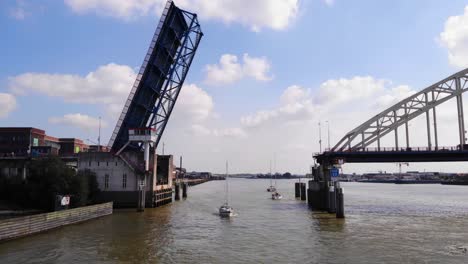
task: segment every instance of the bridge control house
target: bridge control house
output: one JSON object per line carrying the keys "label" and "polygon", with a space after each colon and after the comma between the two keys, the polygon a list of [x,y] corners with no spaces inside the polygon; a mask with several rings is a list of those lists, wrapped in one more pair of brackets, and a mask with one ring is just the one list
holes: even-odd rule
{"label": "bridge control house", "polygon": [[138,193],[140,188],[144,188],[146,193],[145,198],[145,207],[157,207],[172,202],[172,184],[175,177],[175,169],[172,155],[158,155],[150,154],[149,173],[144,182],[141,179],[144,174],[144,158],[142,152],[124,152],[117,156],[109,152],[84,152],[79,154],[78,170],[90,170],[96,173],[98,184],[101,191],[100,200],[105,201],[113,201],[116,208],[135,208],[138,201]]}

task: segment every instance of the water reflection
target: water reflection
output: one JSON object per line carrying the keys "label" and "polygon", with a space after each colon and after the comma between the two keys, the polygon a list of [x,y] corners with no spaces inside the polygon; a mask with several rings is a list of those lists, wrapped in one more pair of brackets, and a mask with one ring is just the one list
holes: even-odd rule
{"label": "water reflection", "polygon": [[294,198],[294,181],[278,180],[278,187],[284,198],[279,201],[273,201],[265,190],[269,184],[269,180],[239,180],[233,179],[230,184],[232,196],[230,202],[239,216],[227,219],[218,217],[217,211],[224,198],[223,182],[209,182],[189,189],[189,198],[157,209],[148,209],[143,213],[138,213],[133,210],[118,210],[111,216],[0,244],[0,263],[308,263],[463,263],[467,261],[468,229],[468,188],[452,188],[455,186],[427,185],[411,186],[376,184],[343,184],[345,195],[346,219],[336,219],[334,215],[321,212],[312,212],[305,202]]}

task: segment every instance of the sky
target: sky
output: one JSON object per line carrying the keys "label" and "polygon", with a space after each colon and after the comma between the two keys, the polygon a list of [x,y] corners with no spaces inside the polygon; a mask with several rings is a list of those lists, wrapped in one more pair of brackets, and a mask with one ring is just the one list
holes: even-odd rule
{"label": "sky", "polygon": [[[307,173],[313,161],[312,154],[319,152],[319,122],[322,136],[322,150],[337,143],[346,133],[388,107],[418,91],[468,66],[468,2],[459,0],[446,1],[432,0],[422,1],[394,0],[174,0],[177,6],[198,14],[204,35],[162,140],[165,154],[184,157],[184,166],[189,170],[223,172],[225,161],[229,160],[231,173],[268,173],[270,161],[277,172]],[[0,126],[24,126],[42,128],[51,136],[81,138],[91,145],[98,140],[99,116],[102,124],[101,143],[107,143],[143,60],[165,4],[164,0],[42,0],[2,0],[0,7]],[[456,106],[452,101],[438,107],[439,146],[455,146],[457,142]],[[467,172],[467,163],[409,164],[404,170]],[[413,147],[428,145],[424,124],[425,119],[420,117],[410,123],[410,142]],[[398,171],[398,164],[346,164],[344,172]],[[391,147],[393,135],[389,134],[382,144]],[[163,153],[161,143],[157,153]]]}

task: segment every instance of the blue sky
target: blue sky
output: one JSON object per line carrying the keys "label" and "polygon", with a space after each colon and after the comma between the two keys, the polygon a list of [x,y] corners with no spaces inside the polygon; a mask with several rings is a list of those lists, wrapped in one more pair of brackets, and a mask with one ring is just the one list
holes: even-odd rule
{"label": "blue sky", "polygon": [[[186,156],[188,169],[222,171],[224,160],[229,159],[233,164],[233,172],[259,172],[267,170],[268,161],[276,155],[278,171],[305,172],[310,164],[310,153],[318,151],[317,122],[329,120],[331,127],[331,145],[348,131],[393,103],[467,66],[468,62],[468,15],[465,11],[466,1],[386,1],[302,0],[269,1],[265,0],[232,1],[181,0],[174,3],[198,14],[205,34],[186,81],[188,87],[181,96],[163,139],[167,152]],[[91,1],[68,0],[20,1],[9,0],[0,2],[0,59],[0,101],[4,106],[0,113],[0,126],[32,126],[45,129],[49,135],[97,140],[96,120],[101,115],[104,125],[102,139],[107,142],[126,96],[133,82],[133,73],[139,68],[159,19],[163,1]],[[369,167],[353,166],[354,171],[369,171]],[[220,61],[223,55],[228,63],[225,68]],[[456,144],[448,139],[447,146]],[[449,163],[444,169],[453,170]],[[90,72],[95,77],[85,78]],[[449,23],[449,17],[457,17]],[[97,69],[107,65],[101,72]]]}

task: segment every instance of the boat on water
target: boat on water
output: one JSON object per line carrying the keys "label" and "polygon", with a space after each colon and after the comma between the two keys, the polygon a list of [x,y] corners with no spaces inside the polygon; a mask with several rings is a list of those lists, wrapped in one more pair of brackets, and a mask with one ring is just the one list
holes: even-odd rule
{"label": "boat on water", "polygon": [[282,195],[279,193],[278,192],[274,192],[273,194],[272,192],[272,200],[280,200],[282,199]]}
{"label": "boat on water", "polygon": [[219,215],[222,217],[232,217],[234,214],[234,209],[230,206],[227,204],[223,204],[219,209]]}
{"label": "boat on water", "polygon": [[273,177],[271,169],[272,164],[271,163],[271,159],[270,161],[270,185],[267,189],[267,192],[276,192],[276,187],[274,186],[272,180],[273,182]]}
{"label": "boat on water", "polygon": [[234,214],[234,210],[229,204],[229,194],[228,175],[228,162],[226,162],[226,171],[225,190],[225,201],[223,205],[219,208],[219,215],[222,217],[232,217]]}
{"label": "boat on water", "polygon": [[[272,191],[272,197],[271,195],[272,200],[280,200],[282,199],[282,195],[278,192],[276,187],[277,183],[276,178],[276,174],[275,172],[274,187],[273,185],[274,191]],[[276,172],[276,167],[275,170]]]}

